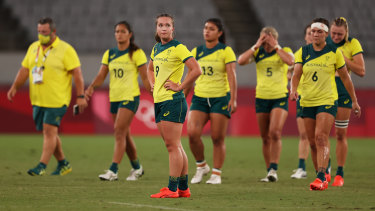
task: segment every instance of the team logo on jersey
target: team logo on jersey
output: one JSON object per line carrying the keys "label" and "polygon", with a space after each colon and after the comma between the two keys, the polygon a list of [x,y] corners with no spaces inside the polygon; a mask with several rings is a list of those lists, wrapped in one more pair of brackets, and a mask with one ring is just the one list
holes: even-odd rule
{"label": "team logo on jersey", "polygon": [[347,99],[344,101],[344,104],[348,104],[350,101],[351,100]]}
{"label": "team logo on jersey", "polygon": [[284,106],[286,103],[287,102],[282,102],[281,101],[280,106]]}
{"label": "team logo on jersey", "polygon": [[326,60],[327,62],[330,58],[330,56],[326,56]]}
{"label": "team logo on jersey", "polygon": [[309,54],[306,58],[307,61],[310,57],[310,56]]}
{"label": "team logo on jersey", "polygon": [[164,117],[168,116],[170,113],[168,110],[167,112],[163,114]]}
{"label": "team logo on jersey", "polygon": [[112,54],[110,57],[110,59],[113,59],[116,55],[117,54]]}
{"label": "team logo on jersey", "polygon": [[168,56],[171,52],[170,48],[167,52],[167,54]]}
{"label": "team logo on jersey", "polygon": [[263,58],[264,56],[264,54],[260,54],[259,57],[259,58]]}
{"label": "team logo on jersey", "polygon": [[222,107],[222,110],[225,110],[229,107],[226,105]]}
{"label": "team logo on jersey", "polygon": [[127,105],[129,102],[130,101],[125,101],[121,104],[123,105]]}
{"label": "team logo on jersey", "polygon": [[329,106],[325,106],[325,109],[329,109],[333,106],[331,105]]}

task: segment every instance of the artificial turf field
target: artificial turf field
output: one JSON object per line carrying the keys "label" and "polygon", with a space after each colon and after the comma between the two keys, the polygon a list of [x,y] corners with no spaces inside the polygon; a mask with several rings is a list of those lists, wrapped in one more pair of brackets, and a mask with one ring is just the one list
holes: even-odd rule
{"label": "artificial turf field", "polygon": [[[205,176],[202,184],[190,185],[192,193],[192,198],[166,199],[151,199],[149,195],[158,192],[160,188],[168,185],[168,154],[160,137],[133,137],[137,145],[139,158],[145,170],[145,174],[139,181],[129,182],[125,180],[130,169],[130,165],[126,156],[119,167],[119,180],[114,182],[100,181],[97,176],[110,166],[113,149],[113,136],[61,136],[65,153],[73,168],[73,172],[65,176],[30,176],[26,173],[28,169],[35,166],[40,158],[42,147],[42,135],[0,135],[0,210],[375,210],[375,139],[358,139],[350,138],[347,162],[345,169],[345,187],[330,187],[324,191],[309,191],[309,184],[315,177],[310,156],[307,163],[308,179],[298,180],[289,179],[293,169],[297,168],[298,160],[297,156],[298,142],[297,137],[284,137],[280,163],[278,173],[279,181],[275,183],[262,183],[257,181],[266,175],[265,166],[261,151],[261,140],[257,137],[230,137],[226,138],[227,150],[227,155],[223,170],[221,185],[208,185],[204,183],[210,176]],[[193,176],[195,169],[194,160],[190,151],[187,138],[183,138],[182,142],[189,159],[189,180]],[[212,164],[212,145],[209,137],[204,137],[207,164]],[[53,158],[47,168],[47,174],[51,173],[56,166],[56,162]],[[337,168],[333,149],[331,155],[334,173]],[[331,148],[335,149],[335,141],[331,138]]]}

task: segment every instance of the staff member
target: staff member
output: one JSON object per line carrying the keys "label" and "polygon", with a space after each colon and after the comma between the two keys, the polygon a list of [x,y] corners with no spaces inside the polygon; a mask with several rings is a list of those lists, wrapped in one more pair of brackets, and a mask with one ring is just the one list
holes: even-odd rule
{"label": "staff member", "polygon": [[66,159],[62,148],[62,144],[58,134],[58,130],[61,120],[64,115],[71,100],[72,78],[75,84],[77,97],[76,102],[79,108],[79,112],[82,112],[87,105],[84,95],[84,82],[81,71],[79,58],[73,47],[59,38],[56,34],[56,28],[53,20],[47,17],[39,20],[37,28],[39,41],[32,43],[29,48],[24,59],[13,84],[7,94],[9,100],[11,101],[16,94],[18,89],[25,83],[28,78],[30,79],[29,86],[30,98],[33,109],[33,117],[37,131],[43,131],[43,149],[40,161],[37,166],[28,170],[28,174],[33,175],[44,175],[48,163],[53,154],[58,162],[57,168],[51,175],[65,175],[72,171],[72,167]]}

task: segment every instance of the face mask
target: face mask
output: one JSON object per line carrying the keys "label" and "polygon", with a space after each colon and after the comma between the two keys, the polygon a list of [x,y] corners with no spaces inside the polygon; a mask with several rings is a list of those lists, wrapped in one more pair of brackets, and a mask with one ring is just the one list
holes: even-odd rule
{"label": "face mask", "polygon": [[50,42],[51,38],[51,36],[50,35],[46,35],[38,34],[39,42],[43,45],[44,45]]}

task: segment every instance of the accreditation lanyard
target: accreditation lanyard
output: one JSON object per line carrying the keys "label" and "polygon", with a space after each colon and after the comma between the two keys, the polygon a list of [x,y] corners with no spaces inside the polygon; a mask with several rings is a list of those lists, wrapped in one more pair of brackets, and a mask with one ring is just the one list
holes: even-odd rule
{"label": "accreditation lanyard", "polygon": [[[52,47],[50,48],[49,49],[44,56],[42,60],[42,65],[39,67],[44,67],[44,64],[46,59],[50,52],[52,48]],[[39,51],[41,47],[39,45],[37,52],[35,60],[35,65],[38,66],[39,55]]]}

